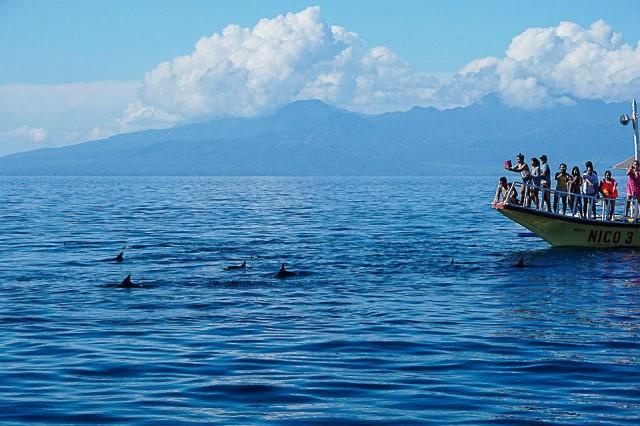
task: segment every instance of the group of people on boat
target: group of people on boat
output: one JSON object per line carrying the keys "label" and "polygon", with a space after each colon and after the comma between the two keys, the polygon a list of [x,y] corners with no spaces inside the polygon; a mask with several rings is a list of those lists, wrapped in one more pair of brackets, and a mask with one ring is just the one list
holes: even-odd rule
{"label": "group of people on boat", "polygon": [[[551,200],[552,177],[547,155],[542,154],[539,158],[534,157],[530,159],[530,164],[525,163],[525,156],[521,153],[516,156],[516,164],[512,166],[510,161],[505,161],[504,169],[509,171],[519,173],[522,181],[519,195],[504,176],[500,178],[494,201],[524,206],[557,214],[561,211],[563,215],[567,214],[568,208],[571,215],[583,218],[595,218],[597,200],[601,197],[604,201],[603,215],[608,220],[615,220],[615,204],[618,197],[618,182],[613,178],[610,170],[605,171],[604,178],[600,180],[591,161],[586,161],[583,172],[575,165],[568,174],[566,163],[561,163],[553,178],[555,185],[553,204]],[[640,161],[634,160],[627,170],[626,200],[624,217],[630,217],[632,203],[640,200]]]}

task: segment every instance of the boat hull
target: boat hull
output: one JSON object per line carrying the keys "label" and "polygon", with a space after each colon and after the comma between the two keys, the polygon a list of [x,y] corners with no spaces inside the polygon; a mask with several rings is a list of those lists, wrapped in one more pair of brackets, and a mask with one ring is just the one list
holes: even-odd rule
{"label": "boat hull", "polygon": [[629,247],[640,247],[640,223],[611,222],[588,220],[566,216],[561,216],[527,208],[500,203],[493,206],[498,212],[533,232],[553,246],[560,247],[620,248]]}

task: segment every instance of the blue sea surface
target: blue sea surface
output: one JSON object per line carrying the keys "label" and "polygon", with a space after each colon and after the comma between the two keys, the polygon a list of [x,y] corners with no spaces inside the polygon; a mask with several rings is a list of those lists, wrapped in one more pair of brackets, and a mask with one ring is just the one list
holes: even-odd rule
{"label": "blue sea surface", "polygon": [[[539,239],[517,237],[523,229],[490,209],[496,178],[227,178],[165,177],[133,178],[83,177],[0,177],[0,424],[130,424],[134,425],[241,424],[296,425],[527,424],[575,424],[634,425],[640,424],[640,252],[632,250],[601,251],[554,249]],[[274,278],[282,262],[299,275],[286,279]],[[128,273],[142,288],[114,288]],[[228,271],[223,268],[245,261],[249,269]],[[105,261],[125,249],[123,263]],[[522,255],[529,268],[513,268]]]}

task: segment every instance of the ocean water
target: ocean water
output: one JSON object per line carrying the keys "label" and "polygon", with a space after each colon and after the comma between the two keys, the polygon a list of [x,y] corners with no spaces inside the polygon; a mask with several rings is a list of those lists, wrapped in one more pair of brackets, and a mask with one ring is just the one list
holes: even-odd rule
{"label": "ocean water", "polygon": [[[552,249],[539,239],[517,237],[521,229],[489,208],[496,178],[86,178],[0,178],[0,424],[15,424],[256,424],[279,425],[312,424],[368,425],[389,424],[583,424],[638,425],[640,418],[640,252]],[[299,275],[286,279],[273,278],[282,261]],[[128,273],[142,288],[114,288]],[[123,263],[105,262],[123,249]],[[248,270],[223,270],[247,260]],[[529,268],[513,268],[522,255]]]}

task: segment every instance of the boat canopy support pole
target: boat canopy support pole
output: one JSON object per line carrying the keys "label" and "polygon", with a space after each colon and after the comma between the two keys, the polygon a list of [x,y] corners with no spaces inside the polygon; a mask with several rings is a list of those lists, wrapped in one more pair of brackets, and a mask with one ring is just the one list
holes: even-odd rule
{"label": "boat canopy support pole", "polygon": [[637,105],[635,97],[632,102],[632,118],[631,116],[633,126],[634,134],[634,156],[635,160],[638,160],[638,145],[639,141],[638,124],[638,120]]}
{"label": "boat canopy support pole", "polygon": [[[638,115],[636,99],[633,97],[631,116],[624,114],[620,117],[620,122],[624,127],[631,121],[634,132],[634,153],[633,160],[639,160],[639,146],[638,148],[640,138],[638,130]],[[630,159],[616,165],[615,164],[616,168],[621,168],[630,166],[626,164]]]}

